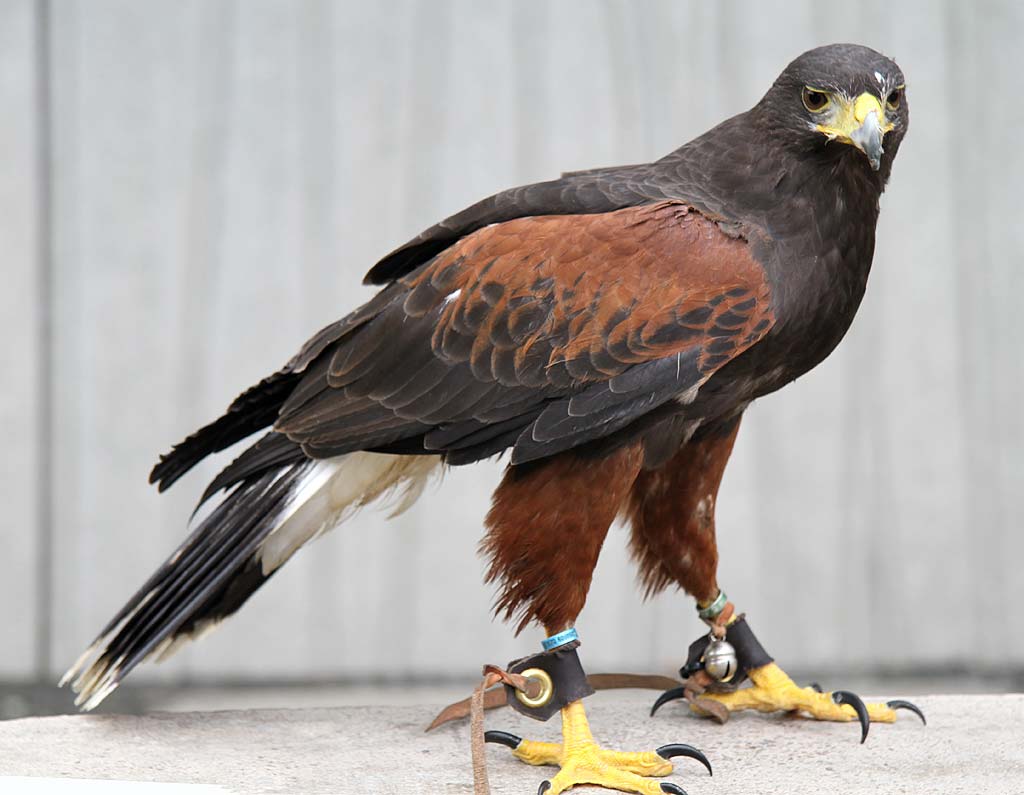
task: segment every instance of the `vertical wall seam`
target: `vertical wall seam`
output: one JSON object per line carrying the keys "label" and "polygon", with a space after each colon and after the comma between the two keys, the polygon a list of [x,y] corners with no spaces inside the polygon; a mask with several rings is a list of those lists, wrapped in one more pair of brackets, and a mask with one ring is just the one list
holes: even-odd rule
{"label": "vertical wall seam", "polygon": [[37,386],[36,429],[37,442],[35,495],[37,520],[35,657],[35,670],[38,680],[48,680],[52,674],[53,546],[52,462],[53,426],[53,286],[54,278],[52,198],[52,96],[50,55],[51,51],[51,8],[49,0],[36,0],[34,12],[36,150],[35,154],[36,198],[37,206],[36,239],[37,272],[35,298],[38,304],[38,326],[39,358],[36,371]]}

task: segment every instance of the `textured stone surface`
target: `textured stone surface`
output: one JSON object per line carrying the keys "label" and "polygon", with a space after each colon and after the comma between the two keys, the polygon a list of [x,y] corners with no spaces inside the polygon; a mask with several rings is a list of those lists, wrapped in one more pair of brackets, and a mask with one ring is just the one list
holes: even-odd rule
{"label": "textured stone surface", "polygon": [[[391,706],[153,714],[141,717],[113,715],[36,718],[0,723],[0,791],[37,791],[25,777],[45,777],[49,792],[58,779],[70,777],[92,781],[64,781],[59,789],[76,792],[94,791],[97,779],[215,785],[238,792],[325,793],[472,793],[467,724],[450,725],[428,735],[422,731],[435,709]],[[685,741],[702,749],[714,764],[715,776],[710,779],[698,764],[684,759],[671,779],[694,795],[741,795],[842,793],[846,795],[885,793],[1024,793],[1024,695],[976,696],[928,696],[915,699],[929,717],[925,728],[908,712],[895,725],[874,725],[866,744],[859,745],[856,725],[819,723],[783,716],[737,715],[724,727],[686,715],[680,705],[668,705],[653,719],[647,718],[648,693],[601,694],[587,701],[591,722],[597,741],[622,750],[645,750],[668,742]],[[529,768],[515,761],[503,747],[489,746],[488,759],[493,795],[532,795],[550,769]],[[540,739],[558,739],[558,721],[539,724],[505,710],[488,714],[487,725]]]}

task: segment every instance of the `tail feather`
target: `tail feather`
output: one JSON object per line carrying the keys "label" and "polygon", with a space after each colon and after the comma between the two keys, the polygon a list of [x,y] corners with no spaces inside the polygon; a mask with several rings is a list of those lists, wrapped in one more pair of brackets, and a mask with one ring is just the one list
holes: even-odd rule
{"label": "tail feather", "polygon": [[[202,521],[190,536],[131,599],[62,679],[62,685],[74,678],[73,688],[78,694],[75,704],[91,710],[138,664],[155,652],[163,651],[177,636],[194,631],[199,622],[219,621],[239,607],[244,599],[234,599],[226,612],[210,599],[221,591],[252,561],[260,545],[273,530],[287,505],[289,496],[303,475],[314,464],[307,462],[288,469],[264,474],[237,487]],[[245,596],[251,595],[265,580],[264,576]],[[89,662],[102,646],[102,653]]]}
{"label": "tail feather", "polygon": [[249,447],[211,481],[201,497],[197,510],[218,491],[227,490],[238,483],[268,470],[274,470],[299,463],[308,459],[302,451],[300,446],[283,434],[271,431],[259,439],[256,443]]}
{"label": "tail feather", "polygon": [[[194,531],[126,603],[60,681],[78,692],[76,704],[90,710],[97,705],[144,659],[166,657],[187,640],[203,633],[237,610],[298,548],[341,521],[353,510],[401,487],[405,494],[396,514],[413,502],[440,459],[432,454],[415,458],[355,451],[399,441],[393,434],[410,435],[409,427],[381,436],[380,427],[397,422],[390,414],[379,419],[374,412],[364,417],[369,403],[355,399],[329,408],[334,421],[355,417],[377,431],[362,448],[356,441],[340,450],[306,450],[272,429],[214,478],[199,502],[200,507],[220,491],[224,494],[203,519],[193,515]],[[335,353],[329,347],[377,316],[404,288],[391,285],[351,315],[320,330],[284,368],[242,393],[219,419],[203,427],[172,448],[152,470],[149,481],[164,491],[202,460],[274,424],[286,402],[312,399],[328,386],[325,376]]]}
{"label": "tail feather", "polygon": [[[224,496],[203,519],[197,519],[194,531],[130,599],[61,680],[61,686],[71,681],[78,707],[94,709],[141,661],[166,658],[186,641],[198,637],[236,611],[298,549],[367,504],[393,493],[400,495],[392,515],[403,512],[419,495],[441,459],[434,456],[407,457],[369,453],[357,453],[326,460],[303,459],[268,468],[237,465]],[[279,451],[265,459],[273,462],[292,460]],[[252,460],[263,460],[266,454],[257,450]]]}

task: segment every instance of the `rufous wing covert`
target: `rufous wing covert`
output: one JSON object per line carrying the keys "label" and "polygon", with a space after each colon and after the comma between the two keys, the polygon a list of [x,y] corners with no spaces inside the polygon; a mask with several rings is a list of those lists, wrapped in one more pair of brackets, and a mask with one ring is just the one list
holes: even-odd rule
{"label": "rufous wing covert", "polygon": [[680,202],[661,202],[598,214],[528,217],[488,226],[463,238],[428,264],[401,278],[375,316],[321,351],[283,407],[275,427],[313,456],[326,457],[361,449],[409,451],[410,444],[445,455],[453,464],[471,461],[512,448],[512,463],[524,463],[610,435],[669,400],[684,399],[716,370],[756,342],[773,324],[766,276],[742,238],[725,233],[717,223]]}

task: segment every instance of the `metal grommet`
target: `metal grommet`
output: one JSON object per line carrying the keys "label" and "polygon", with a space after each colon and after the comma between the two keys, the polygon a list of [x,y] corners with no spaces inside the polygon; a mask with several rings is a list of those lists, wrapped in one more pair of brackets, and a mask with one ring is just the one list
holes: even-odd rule
{"label": "metal grommet", "polygon": [[531,697],[524,692],[517,690],[515,694],[517,699],[525,706],[531,708],[543,707],[550,702],[554,694],[554,686],[551,677],[545,670],[538,668],[531,668],[520,672],[525,678],[537,681],[541,684],[541,689],[537,696]]}

